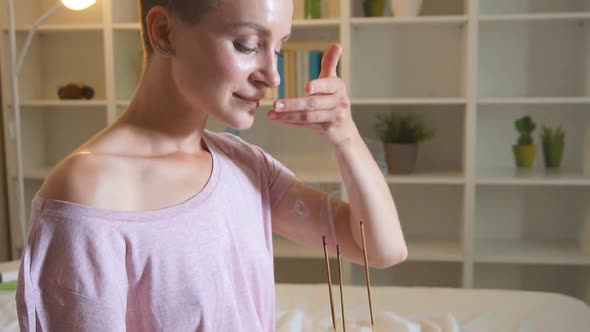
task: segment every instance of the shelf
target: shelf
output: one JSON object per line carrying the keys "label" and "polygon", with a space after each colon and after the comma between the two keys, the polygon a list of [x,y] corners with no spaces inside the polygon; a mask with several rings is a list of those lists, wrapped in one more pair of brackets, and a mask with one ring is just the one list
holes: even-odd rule
{"label": "shelf", "polygon": [[296,176],[300,181],[308,183],[340,183],[341,179],[339,172],[336,170],[322,169],[314,170],[310,168],[300,167],[291,167],[287,166],[290,170],[294,172]]}
{"label": "shelf", "polygon": [[[34,102],[35,106],[41,106],[38,102],[43,103],[47,101],[53,106],[54,101],[58,101],[58,88],[74,81],[80,81],[94,89],[94,100],[106,100],[106,95],[104,37],[102,31],[66,29],[55,33],[48,33],[44,35],[36,34],[32,40],[27,55],[23,61],[20,76],[20,102]],[[17,48],[22,47],[27,36],[17,33]],[[81,28],[92,25],[76,25]]]}
{"label": "shelf", "polygon": [[590,254],[586,254],[573,244],[574,241],[551,241],[549,240],[537,241],[518,239],[513,240],[499,239],[475,239],[475,261],[479,263],[507,263],[530,264],[572,265],[590,265]]}
{"label": "shelf", "polygon": [[[555,102],[563,100],[584,100],[588,97],[587,88],[588,74],[583,70],[587,65],[586,53],[588,34],[588,28],[571,20],[559,21],[534,20],[505,22],[501,24],[480,24],[478,48],[478,86],[479,96],[490,100],[498,97],[519,101],[530,99],[536,102]],[[564,97],[566,98],[537,98],[535,97]]]}
{"label": "shelf", "polygon": [[351,100],[351,105],[464,105],[468,102],[466,98],[355,98]]}
{"label": "shelf", "polygon": [[416,173],[405,175],[386,175],[386,179],[388,183],[393,184],[397,183],[412,184],[461,184],[465,183],[465,179],[463,174],[459,172],[434,172],[430,173]]}
{"label": "shelf", "polygon": [[[46,24],[38,27],[37,32],[65,32],[88,31],[99,31],[103,30],[104,25],[100,24]],[[32,25],[22,25],[20,26],[16,26],[15,29],[18,32],[27,32],[32,29]],[[8,32],[9,30],[6,26],[3,32]]]}
{"label": "shelf", "polygon": [[141,27],[140,23],[115,23],[112,25],[114,30],[127,30],[138,31],[138,33],[141,29]]}
{"label": "shelf", "polygon": [[410,24],[439,24],[462,25],[468,22],[467,16],[460,15],[452,16],[442,16],[431,16],[407,17],[361,17],[351,18],[350,22],[354,26],[362,27],[360,26],[385,25]]}
{"label": "shelf", "polygon": [[[415,287],[428,287],[461,288],[462,272],[462,263],[458,262],[432,262],[407,261],[387,269],[370,269],[371,277],[371,284],[374,286],[390,286]],[[360,285],[365,285],[365,270],[363,265],[353,264],[351,270],[351,280],[353,284]]]}
{"label": "shelf", "polygon": [[481,22],[517,22],[540,21],[581,21],[590,20],[590,12],[574,12],[572,13],[541,13],[519,14],[491,15],[482,15],[478,17]]}
{"label": "shelf", "polygon": [[45,100],[27,100],[21,102],[21,107],[87,107],[106,106],[108,101],[104,100],[53,100],[47,99]]}
{"label": "shelf", "polygon": [[408,254],[407,261],[437,261],[456,262],[460,262],[463,260],[462,247],[460,243],[451,241],[429,240],[407,240]]}
{"label": "shelf", "polygon": [[590,104],[590,97],[523,97],[521,98],[481,98],[477,100],[480,105],[548,105],[571,104]]}
{"label": "shelf", "polygon": [[[416,173],[405,175],[385,175],[386,183],[393,184],[465,184],[465,179],[462,173],[458,172],[430,172],[428,173]],[[336,169],[319,169],[315,170],[303,167],[290,167],[286,165],[296,174],[297,178],[304,182],[319,183],[337,183],[341,182],[340,172]]]}
{"label": "shelf", "polygon": [[[439,241],[408,241],[408,261],[430,261],[453,262],[462,262],[462,256],[460,243]],[[320,250],[307,247],[295,243],[281,237],[274,237],[274,257],[279,258],[302,258],[315,259],[324,258],[324,253]]]}
{"label": "shelf", "polygon": [[[303,20],[295,20],[291,23],[293,28],[316,28],[327,27],[334,28],[340,25],[340,19],[305,19]],[[118,30],[140,30],[141,26],[139,22],[135,22],[131,23],[113,23],[113,29]]]}
{"label": "shelf", "polygon": [[325,27],[329,27],[333,28],[339,26],[341,21],[338,19],[304,19],[302,20],[294,20],[292,23],[292,28],[304,28]]}
{"label": "shelf", "polygon": [[[34,169],[24,169],[23,171],[23,175],[24,179],[29,180],[42,180],[46,179],[52,169],[53,168],[38,168]],[[16,178],[16,172],[13,177],[14,178]]]}
{"label": "shelf", "polygon": [[[465,32],[452,25],[446,24],[439,25],[419,24],[391,25],[387,26],[370,24],[365,24],[350,30],[350,59],[353,64],[350,69],[349,92],[353,102],[360,100],[364,102],[394,104],[423,103],[447,103],[456,104],[465,102],[464,76],[465,66],[461,63],[465,56],[466,39],[464,37]],[[396,19],[380,18],[357,18],[362,22],[395,22]]]}
{"label": "shelf", "polygon": [[486,16],[492,15],[497,16],[522,15],[555,15],[577,13],[586,13],[588,6],[588,2],[584,0],[513,0],[480,0],[479,2],[478,9],[479,15]]}
{"label": "shelf", "polygon": [[500,168],[496,169],[483,169],[478,171],[477,184],[488,185],[541,185],[545,186],[549,185],[562,186],[590,186],[590,175],[584,175],[582,171],[568,170],[538,170],[536,169],[528,170],[512,168]]}

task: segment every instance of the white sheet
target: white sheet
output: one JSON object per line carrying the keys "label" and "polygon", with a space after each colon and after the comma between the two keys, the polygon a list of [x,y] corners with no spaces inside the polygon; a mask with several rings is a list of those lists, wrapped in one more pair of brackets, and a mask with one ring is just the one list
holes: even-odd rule
{"label": "white sheet", "polygon": [[[405,318],[390,312],[379,311],[374,313],[374,325],[371,329],[370,318],[370,314],[362,310],[349,313],[345,313],[346,317],[346,332],[373,332],[384,331],[407,332],[460,332],[458,323],[452,314],[448,313],[443,315],[434,315],[424,316],[420,318],[412,319]],[[333,331],[332,325],[331,316],[319,315],[308,315],[301,309],[295,309],[277,312],[278,318],[276,324],[277,332],[323,331]],[[343,331],[342,326],[341,313],[339,312],[334,316],[337,318],[336,325],[337,331]]]}
{"label": "white sheet", "polygon": [[19,331],[15,304],[14,300],[15,294],[13,291],[4,291],[0,290],[0,331],[5,332],[14,332]]}
{"label": "white sheet", "polygon": [[[433,288],[387,287],[372,287],[373,310],[376,316],[388,315],[407,322],[393,329],[382,329],[376,331],[422,331],[503,332],[575,332],[590,331],[590,307],[582,301],[559,294],[538,292]],[[331,319],[327,285],[277,285],[277,332],[289,332],[328,331],[331,326]],[[364,287],[346,286],[344,291],[345,313],[347,320],[347,331],[354,331],[348,328],[361,321],[369,321],[367,292]],[[340,318],[339,293],[338,288],[334,286],[335,304],[338,318]],[[412,324],[418,324],[422,328],[417,330]],[[339,320],[336,324],[341,327]]]}
{"label": "white sheet", "polygon": [[[388,328],[375,331],[416,332],[445,332],[449,331],[474,332],[577,332],[590,331],[590,308],[584,302],[559,294],[517,291],[392,287],[372,287],[372,296],[376,323],[387,324]],[[326,285],[277,285],[277,332],[306,332],[328,331],[331,324],[328,290]],[[369,332],[368,323],[370,319],[366,291],[364,287],[345,286],[345,314],[348,321],[347,332]],[[14,299],[14,292],[0,291],[0,332],[18,332]],[[338,287],[333,287],[338,319],[340,315]],[[336,323],[341,326],[340,320]]]}

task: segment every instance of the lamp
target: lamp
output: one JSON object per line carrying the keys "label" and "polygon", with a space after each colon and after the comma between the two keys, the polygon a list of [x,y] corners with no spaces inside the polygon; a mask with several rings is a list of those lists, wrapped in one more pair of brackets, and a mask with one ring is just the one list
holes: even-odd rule
{"label": "lamp", "polygon": [[63,6],[72,10],[83,10],[95,4],[96,0],[64,0],[58,1],[54,7],[49,10],[36,21],[32,26],[28,34],[24,44],[17,58],[16,41],[15,14],[13,0],[8,0],[9,38],[11,65],[11,79],[12,101],[14,116],[14,126],[16,142],[17,171],[18,217],[23,244],[26,242],[26,218],[24,190],[24,181],[22,159],[22,151],[20,118],[19,75],[23,62],[24,58],[32,40],[34,34],[40,25],[44,22],[55,12]]}
{"label": "lamp", "polygon": [[69,9],[77,11],[83,10],[93,5],[97,1],[93,0],[61,0],[62,4]]}

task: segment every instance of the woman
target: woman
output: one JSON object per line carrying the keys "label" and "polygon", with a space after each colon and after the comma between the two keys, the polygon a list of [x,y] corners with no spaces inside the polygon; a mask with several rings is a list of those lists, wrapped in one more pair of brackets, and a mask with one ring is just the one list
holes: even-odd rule
{"label": "woman", "polygon": [[[321,235],[327,235],[333,253],[336,240],[345,259],[362,263],[359,221],[365,222],[370,265],[383,268],[405,260],[406,248],[392,197],[383,176],[362,141],[350,113],[350,106],[344,83],[336,75],[336,66],[342,49],[333,44],[323,58],[320,78],[306,85],[306,96],[275,101],[267,117],[273,121],[313,131],[332,146],[348,193],[350,205],[331,199],[334,209],[343,204],[334,218],[334,233],[319,213],[329,198],[297,181],[289,170],[265,152],[233,135],[212,133],[204,129],[209,116],[236,130],[251,127],[255,110],[266,89],[278,87],[277,58],[291,28],[292,0],[141,0],[142,26],[147,66],[135,94],[123,116],[60,162],[48,177],[34,199],[32,207],[32,225],[21,268],[17,296],[19,318],[22,330],[67,331],[272,331],[274,327],[274,306],[272,232],[312,247],[321,248]],[[309,213],[297,213],[295,207],[304,206]]]}

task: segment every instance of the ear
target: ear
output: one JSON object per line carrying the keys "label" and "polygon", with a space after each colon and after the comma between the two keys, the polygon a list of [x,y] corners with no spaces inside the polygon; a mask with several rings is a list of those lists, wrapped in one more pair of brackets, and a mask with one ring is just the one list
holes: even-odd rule
{"label": "ear", "polygon": [[173,54],[174,50],[171,37],[173,22],[173,16],[166,7],[158,6],[153,6],[148,12],[146,16],[146,23],[147,31],[152,49],[155,51],[165,55],[169,55]]}

